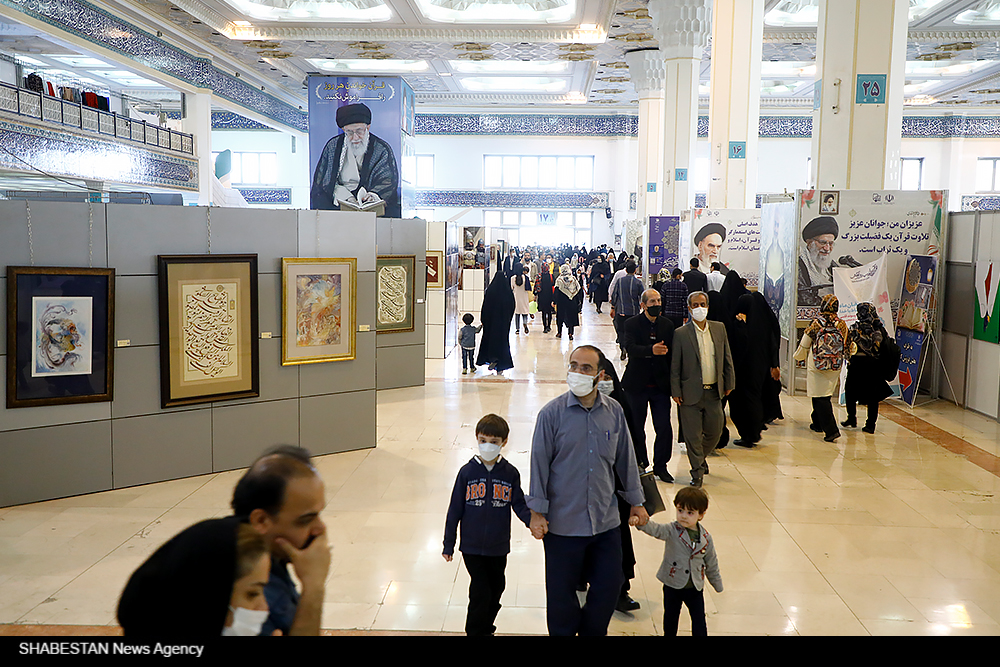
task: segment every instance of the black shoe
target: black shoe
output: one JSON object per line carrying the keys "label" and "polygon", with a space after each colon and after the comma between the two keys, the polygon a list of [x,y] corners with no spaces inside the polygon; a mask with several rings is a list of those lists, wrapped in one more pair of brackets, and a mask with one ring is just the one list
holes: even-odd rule
{"label": "black shoe", "polygon": [[753,448],[755,443],[753,443],[743,439],[737,439],[733,441],[734,445],[747,448]]}
{"label": "black shoe", "polygon": [[616,606],[616,610],[623,613],[629,613],[637,610],[640,608],[640,604],[634,600],[627,594],[623,594],[618,600]]}
{"label": "black shoe", "polygon": [[840,423],[842,427],[857,427],[857,424],[856,419],[850,419],[850,418]]}
{"label": "black shoe", "polygon": [[816,432],[823,432],[823,429],[819,426],[815,424],[810,424],[809,428],[813,431]]}
{"label": "black shoe", "polygon": [[701,488],[703,485],[703,481],[700,477],[695,479],[691,479],[690,486],[697,488]]}
{"label": "black shoe", "polygon": [[824,437],[824,441],[829,442],[833,442],[840,437],[841,434],[838,431],[838,433],[830,435],[828,435]]}
{"label": "black shoe", "polygon": [[862,431],[866,433],[873,434],[875,433],[875,427],[873,426],[869,427],[867,424],[866,426],[862,428]]}
{"label": "black shoe", "polygon": [[625,350],[623,349],[621,352],[620,358],[623,362],[625,360],[627,355]]}
{"label": "black shoe", "polygon": [[706,461],[702,466],[702,470],[703,474],[709,474],[709,467]]}
{"label": "black shoe", "polygon": [[667,471],[655,472],[656,477],[665,483],[671,484],[674,483],[674,479],[671,474]]}

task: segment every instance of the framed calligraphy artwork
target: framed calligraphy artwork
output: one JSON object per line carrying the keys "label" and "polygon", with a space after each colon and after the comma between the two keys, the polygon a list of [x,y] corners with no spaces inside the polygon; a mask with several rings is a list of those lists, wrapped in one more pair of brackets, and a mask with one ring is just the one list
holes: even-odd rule
{"label": "framed calligraphy artwork", "polygon": [[446,271],[444,261],[444,255],[443,251],[426,251],[426,288],[445,288],[445,275]]}
{"label": "framed calligraphy artwork", "polygon": [[354,359],[356,334],[357,259],[353,258],[282,258],[283,303],[282,308],[282,365],[306,364]]}
{"label": "framed calligraphy artwork", "polygon": [[13,408],[109,401],[113,400],[113,357],[115,270],[105,268],[16,267],[7,267],[7,373],[6,408]]}
{"label": "framed calligraphy artwork", "polygon": [[414,276],[416,264],[416,255],[390,255],[376,257],[376,333],[406,332],[414,330]]}
{"label": "framed calligraphy artwork", "polygon": [[161,407],[166,408],[192,404],[259,396],[258,291],[257,255],[189,255],[189,256],[158,256],[158,278],[160,321]]}

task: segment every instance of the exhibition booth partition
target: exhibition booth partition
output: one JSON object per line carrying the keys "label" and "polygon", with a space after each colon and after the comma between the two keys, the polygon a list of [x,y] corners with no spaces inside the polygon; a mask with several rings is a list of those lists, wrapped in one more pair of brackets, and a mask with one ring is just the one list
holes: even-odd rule
{"label": "exhibition booth partition", "polygon": [[423,384],[426,232],[423,220],[377,219],[373,213],[11,201],[0,203],[0,332],[4,397],[0,411],[0,507],[242,468],[267,448],[278,444],[301,444],[316,456],[376,446],[376,390]]}

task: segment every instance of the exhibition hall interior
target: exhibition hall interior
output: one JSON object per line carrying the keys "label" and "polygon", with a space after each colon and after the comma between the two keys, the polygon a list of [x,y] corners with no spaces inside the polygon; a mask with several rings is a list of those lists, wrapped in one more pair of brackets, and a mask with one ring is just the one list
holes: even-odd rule
{"label": "exhibition hall interior", "polygon": [[[449,551],[446,525],[461,469],[481,464],[477,423],[497,414],[510,426],[500,457],[517,469],[528,506],[512,517],[504,583],[492,633],[513,636],[554,634],[555,521],[544,540],[521,516],[560,501],[539,479],[543,407],[574,399],[571,353],[581,344],[598,347],[620,379],[655,367],[669,385],[683,352],[680,332],[703,324],[683,301],[670,347],[674,368],[625,351],[628,321],[657,315],[607,283],[632,258],[635,280],[665,302],[672,270],[704,275],[718,262],[722,290],[707,288],[708,320],[737,377],[723,436],[699,446],[681,433],[682,399],[627,411],[647,445],[619,455],[639,464],[645,498],[664,501],[648,521],[671,525],[677,492],[701,487],[710,501],[700,526],[718,556],[702,592],[708,635],[1000,636],[1000,1],[973,0],[2,0],[0,12],[0,636],[119,636],[119,599],[134,572],[164,544],[195,523],[231,516],[234,487],[262,452],[284,444],[308,449],[322,486],[317,518],[331,554],[313,621],[321,635],[469,635],[471,562]],[[607,635],[671,635],[665,616],[664,544],[627,523],[622,521],[625,585],[605,630]],[[896,348],[899,356],[877,374],[881,393],[849,417],[856,359]],[[779,405],[745,436],[752,359],[763,358]],[[820,347],[831,311],[852,331],[832,372]],[[600,576],[589,576],[576,593],[585,610],[596,608]],[[885,329],[867,355],[870,321],[866,303]],[[688,607],[680,613],[678,635],[700,634]],[[822,425],[817,400],[832,405],[836,435]],[[293,567],[290,586],[318,588]],[[594,400],[622,410],[592,382]],[[471,370],[462,354],[471,334],[475,351]],[[758,305],[738,318],[744,292]],[[723,373],[703,391],[725,393]]]}

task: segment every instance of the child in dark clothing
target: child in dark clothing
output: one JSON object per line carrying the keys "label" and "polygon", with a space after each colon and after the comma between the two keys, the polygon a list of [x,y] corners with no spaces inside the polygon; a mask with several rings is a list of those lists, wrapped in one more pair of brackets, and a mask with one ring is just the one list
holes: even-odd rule
{"label": "child in dark clothing", "polygon": [[463,367],[463,375],[469,374],[470,369],[473,374],[477,371],[474,361],[476,344],[475,336],[483,329],[482,323],[477,327],[472,326],[475,317],[470,313],[466,313],[463,317],[464,326],[459,330],[459,342],[462,349]]}
{"label": "child in dark clothing", "polygon": [[530,523],[530,516],[521,487],[519,473],[515,467],[500,457],[501,448],[507,443],[510,428],[504,419],[494,414],[488,414],[481,419],[475,428],[480,452],[458,472],[445,525],[443,557],[447,562],[452,562],[459,522],[462,524],[460,550],[471,578],[466,626],[468,636],[488,636],[497,631],[494,622],[501,607],[500,599],[505,587],[505,567],[510,549],[511,509],[527,527]]}

